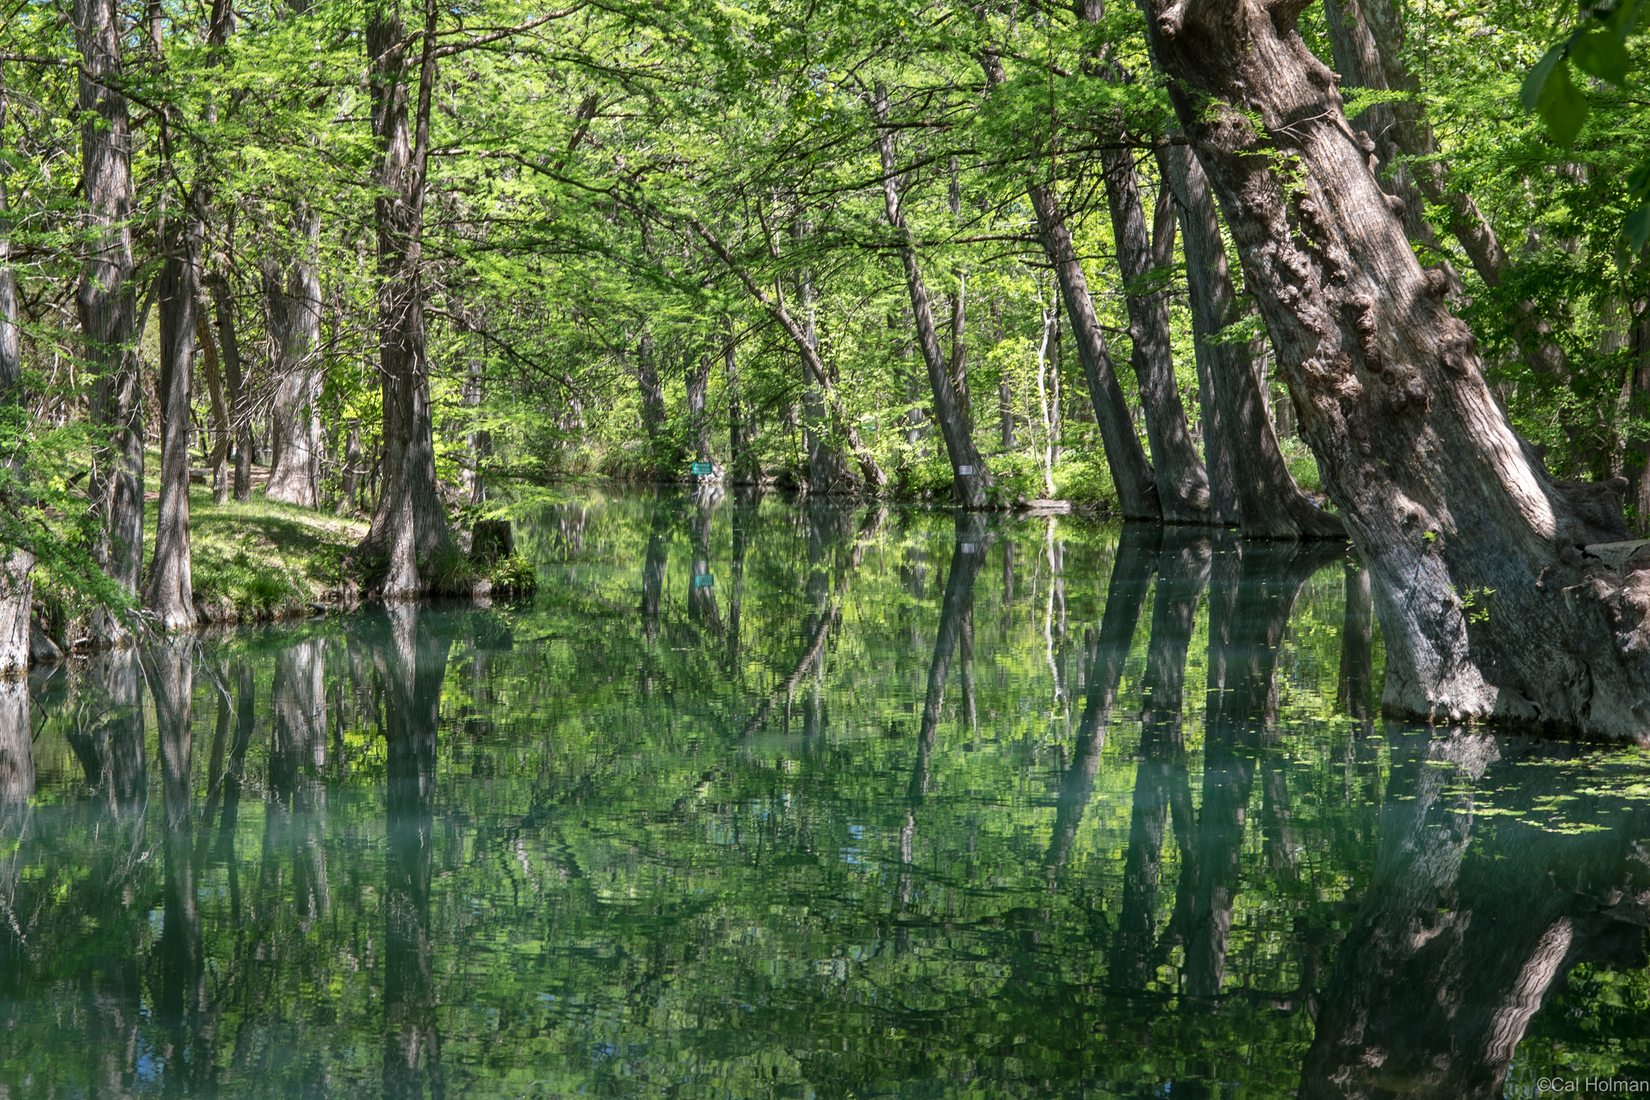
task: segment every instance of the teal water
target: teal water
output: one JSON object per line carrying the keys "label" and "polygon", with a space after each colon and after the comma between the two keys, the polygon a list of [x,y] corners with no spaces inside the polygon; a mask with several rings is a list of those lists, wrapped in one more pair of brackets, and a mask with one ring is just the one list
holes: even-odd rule
{"label": "teal water", "polygon": [[10,1096],[233,1095],[824,1097],[1269,1096],[1527,1096],[1541,1079],[1650,1082],[1650,758],[1643,753],[1393,726],[1376,715],[1381,654],[1362,575],[1339,548],[1262,546],[1196,533],[755,502],[594,497],[548,509],[525,526],[542,585],[532,606],[399,608],[109,654],[0,694],[0,1094]]}

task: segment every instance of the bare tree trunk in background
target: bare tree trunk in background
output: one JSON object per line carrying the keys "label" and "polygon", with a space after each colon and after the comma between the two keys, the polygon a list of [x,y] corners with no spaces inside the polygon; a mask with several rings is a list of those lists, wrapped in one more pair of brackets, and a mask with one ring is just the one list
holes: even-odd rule
{"label": "bare tree trunk in background", "polygon": [[[163,631],[183,630],[194,623],[189,502],[189,449],[190,409],[196,335],[195,310],[199,292],[198,263],[201,227],[196,213],[175,207],[159,227],[165,252],[159,293],[161,442],[160,496],[153,558],[144,600]],[[197,189],[188,203],[193,206],[201,197]]]}
{"label": "bare tree trunk in background", "polygon": [[1028,184],[1028,194],[1037,215],[1044,252],[1055,270],[1081,364],[1122,514],[1125,518],[1155,520],[1163,517],[1155,473],[1136,433],[1069,231],[1052,190],[1036,183]]}
{"label": "bare tree trunk in background", "polygon": [[[409,596],[427,588],[420,574],[426,563],[454,544],[436,483],[422,276],[422,235],[431,103],[435,74],[435,38],[439,8],[434,0],[424,0],[422,34],[409,37],[397,8],[375,0],[367,13],[366,44],[370,61],[374,134],[379,144],[377,178],[380,190],[376,205],[380,363],[383,412],[383,450],[378,500],[368,534],[357,551],[365,558],[386,563],[377,587],[384,596]],[[408,48],[416,42],[421,53],[415,73],[416,105],[409,125]]]}
{"label": "bare tree trunk in background", "polygon": [[692,363],[687,371],[686,390],[689,423],[695,459],[709,463],[712,459],[710,427],[707,410],[708,385],[713,357],[707,349],[701,352]]}
{"label": "bare tree trunk in background", "polygon": [[879,85],[873,95],[873,110],[878,126],[877,142],[883,169],[883,188],[887,219],[898,240],[908,288],[912,303],[919,349],[927,366],[934,411],[945,442],[953,474],[953,488],[956,501],[971,510],[987,507],[993,481],[971,438],[970,418],[940,350],[929,300],[912,236],[902,214],[891,131],[887,128],[887,102],[885,90]]}
{"label": "bare tree trunk in background", "polygon": [[228,282],[221,272],[212,272],[206,280],[212,299],[218,337],[218,344],[228,388],[230,415],[234,439],[233,494],[238,502],[250,500],[252,477],[252,457],[253,445],[249,386],[244,370],[234,309],[234,303]]}
{"label": "bare tree trunk in background", "polygon": [[[1155,474],[1135,430],[1077,253],[1051,181],[1027,180],[1027,192],[1037,219],[1043,250],[1058,279],[1063,300],[1121,511],[1125,518],[1154,520],[1163,518]],[[1006,78],[999,56],[989,50],[979,56],[989,86],[998,87]]]}
{"label": "bare tree trunk in background", "polygon": [[1166,287],[1152,285],[1152,252],[1132,151],[1108,148],[1100,153],[1119,264],[1130,291],[1126,294],[1132,347],[1131,363],[1138,379],[1157,488],[1165,522],[1206,523],[1209,519],[1209,488],[1207,474],[1191,438],[1174,375]]}
{"label": "bare tree trunk in background", "polygon": [[[0,546],[0,679],[26,672],[29,663],[34,555],[8,538]],[[0,160],[0,408],[18,403],[21,396],[21,345],[15,275],[11,266],[6,177],[12,169]],[[8,104],[3,69],[0,69],[0,132],[4,129]],[[8,455],[0,458],[17,466],[21,463]]]}
{"label": "bare tree trunk in background", "polygon": [[[137,597],[142,560],[144,446],[139,367],[133,342],[136,310],[129,220],[132,212],[131,138],[126,100],[121,92],[121,26],[115,0],[75,0],[72,15],[80,61],[79,90],[83,185],[87,210],[87,254],[76,298],[88,367],[94,378],[91,400],[92,421],[110,434],[97,451],[90,481],[90,495],[103,523],[94,551],[98,564],[128,594]],[[112,636],[124,636],[124,628],[107,620],[99,628]]]}
{"label": "bare tree trunk in background", "polygon": [[1344,537],[1344,527],[1336,517],[1323,511],[1301,493],[1282,456],[1262,392],[1258,370],[1259,342],[1214,342],[1215,334],[1240,319],[1242,312],[1227,269],[1225,248],[1214,204],[1201,164],[1185,145],[1173,145],[1160,149],[1161,174],[1174,194],[1181,224],[1196,353],[1199,361],[1205,449],[1210,461],[1212,499],[1217,521],[1235,525],[1248,537],[1279,538]]}
{"label": "bare tree trunk in background", "polygon": [[1226,214],[1306,436],[1370,575],[1387,649],[1386,709],[1439,720],[1494,718],[1603,737],[1650,740],[1649,573],[1634,571],[1631,557],[1600,547],[1627,534],[1608,487],[1556,483],[1524,449],[1484,380],[1472,333],[1446,307],[1447,276],[1421,268],[1391,202],[1371,171],[1366,151],[1345,120],[1334,74],[1310,53],[1294,26],[1295,9],[1251,0],[1149,0],[1148,24],[1153,54],[1168,76],[1170,96]]}
{"label": "bare tree trunk in background", "polygon": [[[852,484],[844,460],[831,441],[828,428],[829,422],[822,386],[808,366],[804,352],[803,389],[801,414],[808,489],[813,492],[829,493]],[[799,320],[806,342],[817,360],[819,350],[816,295],[811,268],[804,264],[796,273],[797,306],[800,313]],[[799,217],[791,226],[792,239],[800,246],[806,241],[808,228]]]}
{"label": "bare tree trunk in background", "polygon": [[269,304],[275,387],[272,405],[272,461],[266,493],[268,499],[312,508],[318,506],[321,445],[320,422],[317,407],[322,383],[321,342],[321,296],[318,269],[319,216],[301,203],[296,215],[300,252],[283,270],[271,264],[263,273],[264,293]]}
{"label": "bare tree trunk in background", "polygon": [[739,280],[751,297],[756,300],[783,329],[800,351],[809,377],[818,385],[833,419],[841,429],[860,469],[865,488],[873,495],[879,494],[887,485],[887,477],[862,439],[857,427],[842,404],[815,343],[806,330],[788,310],[781,297],[764,290],[739,263],[712,231],[698,218],[689,218],[689,226]]}

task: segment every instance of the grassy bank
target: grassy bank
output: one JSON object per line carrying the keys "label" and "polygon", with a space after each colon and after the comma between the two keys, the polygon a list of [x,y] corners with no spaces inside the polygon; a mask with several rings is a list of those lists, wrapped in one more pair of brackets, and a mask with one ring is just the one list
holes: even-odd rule
{"label": "grassy bank", "polygon": [[[249,501],[214,504],[208,488],[190,487],[192,571],[197,607],[212,620],[284,617],[339,603],[347,582],[344,557],[360,542],[368,527],[364,520],[268,501],[256,489]],[[146,562],[151,561],[158,516],[158,503],[151,499],[146,505]]]}

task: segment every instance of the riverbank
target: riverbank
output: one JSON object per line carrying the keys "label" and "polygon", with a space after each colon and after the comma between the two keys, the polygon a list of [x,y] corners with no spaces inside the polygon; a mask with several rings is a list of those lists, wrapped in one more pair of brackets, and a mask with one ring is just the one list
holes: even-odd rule
{"label": "riverbank", "polygon": [[[257,488],[248,500],[214,503],[209,488],[193,485],[190,494],[190,552],[197,627],[295,619],[352,611],[363,603],[366,585],[350,555],[368,531],[368,520],[356,514],[343,515],[267,500]],[[37,589],[31,634],[30,665],[52,664],[68,656],[101,648],[103,641],[91,633],[84,614],[75,614],[49,591]],[[531,565],[506,546],[502,557],[485,563],[466,562],[465,590],[478,597],[529,595],[534,586]],[[158,504],[152,492],[146,500],[144,561],[152,561]],[[448,583],[443,595],[452,595],[457,586]]]}

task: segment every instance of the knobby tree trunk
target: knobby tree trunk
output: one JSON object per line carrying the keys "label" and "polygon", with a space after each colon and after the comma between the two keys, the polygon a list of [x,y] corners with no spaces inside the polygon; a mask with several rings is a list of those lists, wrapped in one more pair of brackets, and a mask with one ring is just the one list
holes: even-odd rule
{"label": "knobby tree trunk", "polygon": [[1167,289],[1154,279],[1151,247],[1132,151],[1108,148],[1100,154],[1118,261],[1128,289],[1126,300],[1130,322],[1131,364],[1138,380],[1163,518],[1169,522],[1206,523],[1210,517],[1208,476],[1191,438],[1174,374],[1169,323]]}
{"label": "knobby tree trunk", "polygon": [[912,235],[902,213],[891,130],[887,126],[887,100],[885,91],[879,84],[873,95],[873,112],[877,125],[877,143],[883,171],[883,189],[887,219],[897,238],[914,315],[918,345],[927,368],[935,416],[945,442],[953,474],[953,490],[956,500],[967,509],[980,509],[989,505],[992,479],[972,439],[969,417],[947,361],[942,355],[927,292]]}
{"label": "knobby tree trunk", "polygon": [[[367,11],[366,43],[370,60],[374,136],[379,143],[377,173],[379,193],[375,206],[378,262],[378,316],[383,427],[383,448],[378,499],[369,531],[358,551],[365,559],[383,562],[382,580],[376,585],[384,596],[414,595],[425,587],[420,574],[430,560],[452,546],[452,537],[436,481],[430,396],[430,365],[427,357],[421,248],[438,7],[433,0],[425,0],[422,34],[409,36],[396,6],[377,0]],[[420,52],[415,70],[409,64],[408,49],[416,44]],[[409,72],[417,97],[409,121]]]}
{"label": "knobby tree trunk", "polygon": [[1160,159],[1164,178],[1173,193],[1182,229],[1196,355],[1199,359],[1205,451],[1210,456],[1212,497],[1217,521],[1235,525],[1248,537],[1281,538],[1344,537],[1344,527],[1334,515],[1324,512],[1300,492],[1283,458],[1260,386],[1257,343],[1215,342],[1214,335],[1240,319],[1242,311],[1230,278],[1216,210],[1201,165],[1184,144],[1163,147]]}
{"label": "knobby tree trunk", "polygon": [[1445,305],[1447,277],[1417,262],[1391,198],[1381,190],[1363,145],[1345,120],[1334,74],[1309,52],[1293,24],[1299,5],[1259,0],[1149,0],[1149,33],[1174,103],[1224,209],[1307,438],[1371,575],[1387,648],[1386,708],[1394,713],[1452,719],[1491,717],[1604,736],[1650,740],[1649,571],[1635,574],[1621,556],[1582,548],[1625,535],[1615,503],[1598,487],[1559,485],[1527,454],[1486,384],[1471,333]]}
{"label": "knobby tree trunk", "polygon": [[[1424,217],[1422,198],[1442,208],[1451,229],[1483,282],[1493,290],[1502,285],[1512,266],[1491,225],[1468,193],[1451,185],[1447,165],[1439,159],[1436,140],[1429,124],[1422,117],[1419,101],[1372,105],[1355,122],[1361,129],[1360,141],[1391,176],[1393,196],[1404,204],[1400,211],[1413,241],[1431,244],[1432,236]],[[1402,60],[1403,29],[1401,15],[1391,0],[1326,0],[1324,7],[1334,61],[1344,85],[1413,94],[1421,90]],[[1550,322],[1539,314],[1535,301],[1525,300],[1516,303],[1511,327],[1523,361],[1534,372],[1554,381],[1568,376],[1566,355],[1553,336]]]}
{"label": "knobby tree trunk", "polygon": [[316,408],[322,381],[320,353],[321,325],[321,299],[318,272],[319,217],[302,205],[296,217],[301,253],[282,271],[273,265],[264,271],[264,286],[271,320],[272,370],[275,385],[272,406],[272,462],[265,495],[268,499],[310,507],[318,506],[321,445],[320,420]]}
{"label": "knobby tree trunk", "polygon": [[[137,596],[142,560],[144,446],[139,368],[133,344],[136,309],[130,229],[133,195],[130,153],[132,143],[126,99],[121,92],[121,24],[115,0],[74,0],[73,18],[80,63],[78,94],[81,113],[82,178],[86,205],[86,258],[76,298],[88,368],[94,379],[91,400],[92,421],[109,434],[97,450],[89,483],[93,505],[103,521],[94,552],[99,565],[128,595]],[[112,634],[124,633],[112,621],[101,625]]]}

